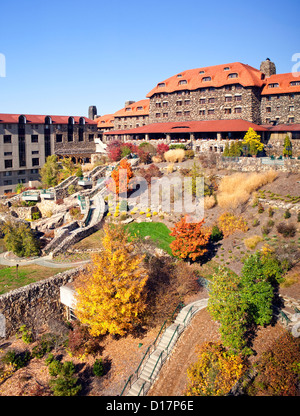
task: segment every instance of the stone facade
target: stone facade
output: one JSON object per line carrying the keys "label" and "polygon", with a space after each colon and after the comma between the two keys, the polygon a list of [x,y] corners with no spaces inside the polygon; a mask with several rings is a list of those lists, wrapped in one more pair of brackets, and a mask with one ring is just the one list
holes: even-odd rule
{"label": "stone facade", "polygon": [[126,116],[122,116],[120,117],[116,116],[114,119],[114,130],[132,129],[133,128],[139,127],[144,125],[149,124],[149,115],[142,114],[142,115],[137,116],[139,115],[130,116],[130,115]]}
{"label": "stone facade", "polygon": [[260,107],[261,115],[261,120],[262,124],[272,124],[275,122],[278,124],[296,123],[300,123],[300,93],[292,93],[294,94],[263,95],[261,98],[261,103]]}
{"label": "stone facade", "polygon": [[217,88],[212,87],[193,90],[177,91],[170,93],[155,94],[150,98],[149,117],[149,124],[160,122],[173,122],[211,120],[228,119],[232,120],[237,119],[243,119],[260,125],[260,88],[256,87],[244,87],[238,83]]}
{"label": "stone facade", "polygon": [[74,280],[80,273],[84,271],[83,267],[60,273],[54,276],[9,292],[0,296],[0,314],[4,315],[5,319],[5,337],[7,338],[16,334],[21,325],[24,324],[35,331],[40,329],[41,326],[46,324],[51,320],[62,320],[64,316],[64,308],[60,301],[60,287]]}

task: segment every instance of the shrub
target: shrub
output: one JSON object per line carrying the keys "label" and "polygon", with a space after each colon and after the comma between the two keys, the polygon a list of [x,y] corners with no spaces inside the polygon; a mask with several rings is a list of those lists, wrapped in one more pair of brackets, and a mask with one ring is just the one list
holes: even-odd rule
{"label": "shrub", "polygon": [[162,157],[163,157],[164,153],[168,151],[169,149],[169,145],[168,145],[164,143],[161,143],[157,145],[157,154]]}
{"label": "shrub", "polygon": [[70,356],[73,356],[78,358],[82,358],[89,354],[93,354],[97,352],[100,348],[99,341],[96,337],[91,337],[87,327],[82,325],[76,321],[73,326],[73,329],[69,331],[67,346],[67,350]]}
{"label": "shrub", "polygon": [[81,214],[81,212],[80,207],[71,207],[69,211],[70,214],[73,219],[77,219],[80,218]]}
{"label": "shrub", "polygon": [[23,325],[19,328],[19,332],[21,336],[22,341],[27,344],[29,344],[33,342],[33,335],[31,329],[29,329],[25,326],[27,325]]}
{"label": "shrub", "polygon": [[274,213],[274,209],[273,211],[272,207],[269,207],[268,211],[268,215],[270,218],[273,217]]}
{"label": "shrub", "polygon": [[252,225],[254,226],[252,227],[255,227],[259,225],[260,224],[259,220],[255,218],[253,221]]}
{"label": "shrub", "polygon": [[163,175],[159,168],[154,164],[151,164],[147,169],[143,168],[142,167],[139,171],[139,176],[141,176],[146,179],[147,183],[150,184],[153,177],[154,178],[159,178]]}
{"label": "shrub", "polygon": [[240,231],[245,232],[248,230],[247,222],[245,221],[243,217],[236,217],[234,214],[227,212],[223,214],[218,218],[218,224],[217,224],[220,230],[222,231],[225,238],[232,234],[236,231]]}
{"label": "shrub", "polygon": [[139,148],[137,152],[138,157],[139,157],[141,162],[145,164],[147,164],[151,162],[151,154],[143,149],[144,148]]}
{"label": "shrub", "polygon": [[6,353],[1,359],[3,363],[13,365],[16,370],[17,370],[27,365],[27,364],[30,360],[31,356],[29,351],[25,351],[21,353],[17,353],[16,351],[12,350]]}
{"label": "shrub", "polygon": [[63,198],[59,198],[54,202],[58,205],[60,205],[64,203],[64,199]]}
{"label": "shrub", "polygon": [[277,227],[277,231],[281,234],[286,238],[295,236],[296,232],[296,228],[293,224],[289,224],[279,223]]}
{"label": "shrub", "polygon": [[171,149],[168,151],[164,153],[164,157],[167,162],[173,163],[178,162],[182,162],[185,156],[185,152],[184,149],[178,148],[176,149]]}
{"label": "shrub", "polygon": [[74,185],[72,184],[68,187],[67,191],[68,195],[71,195],[75,193],[76,191],[76,189]]}
{"label": "shrub", "polygon": [[170,163],[167,167],[167,174],[169,174],[173,172],[174,170],[174,163]]}
{"label": "shrub", "polygon": [[190,396],[226,396],[245,371],[246,367],[243,357],[239,355],[231,355],[221,343],[214,343],[210,342],[204,344],[200,347],[198,347],[198,359],[194,364],[190,365],[187,372],[188,378],[188,383],[185,395]]}
{"label": "shrub", "polygon": [[204,209],[209,209],[213,208],[216,204],[216,200],[214,196],[212,195],[206,195],[204,198]]}
{"label": "shrub", "polygon": [[255,235],[248,238],[244,239],[244,243],[246,247],[246,248],[254,250],[255,248],[259,242],[263,241],[263,239],[262,237],[258,235]]}
{"label": "shrub", "polygon": [[186,150],[185,152],[185,156],[187,159],[191,159],[194,158],[194,154],[195,155],[193,150]]}
{"label": "shrub", "polygon": [[211,236],[212,237],[210,237],[213,242],[217,242],[223,239],[223,232],[219,229],[220,228],[216,225],[212,227]]}
{"label": "shrub", "polygon": [[104,372],[104,368],[102,358],[98,359],[96,359],[95,363],[93,365],[93,372],[95,376],[99,377],[103,376]]}
{"label": "shrub", "polygon": [[262,204],[260,202],[258,205],[258,213],[260,214],[264,212],[264,208]]}
{"label": "shrub", "polygon": [[[49,373],[53,376],[49,383],[49,384],[53,391],[54,396],[76,396],[81,389],[81,385],[77,383],[79,378],[74,376],[75,371],[75,367],[73,363],[69,361],[64,362],[63,364],[56,360],[54,360],[49,366]],[[52,368],[53,364],[53,371],[50,373],[50,368]],[[54,367],[53,363],[55,363],[56,367]]]}
{"label": "shrub", "polygon": [[291,214],[289,210],[287,209],[284,214],[284,218],[287,219],[291,217]]}
{"label": "shrub", "polygon": [[264,352],[256,367],[257,375],[248,393],[249,395],[270,396],[297,396],[298,392],[299,380],[300,343],[300,339],[292,336],[289,332],[286,332],[276,340],[266,352]]}

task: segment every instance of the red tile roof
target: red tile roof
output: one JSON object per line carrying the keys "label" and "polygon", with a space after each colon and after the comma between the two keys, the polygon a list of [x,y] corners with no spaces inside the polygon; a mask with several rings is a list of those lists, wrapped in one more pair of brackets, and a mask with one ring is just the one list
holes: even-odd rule
{"label": "red tile roof", "polygon": [[210,121],[199,121],[177,122],[155,123],[132,129],[118,130],[114,130],[104,133],[106,135],[141,134],[158,133],[195,132],[246,132],[251,127],[257,131],[268,131],[266,128],[244,120],[214,120]]}
{"label": "red tile roof", "polygon": [[106,114],[106,115],[96,118],[95,120],[97,123],[97,127],[100,128],[109,128],[114,127],[114,114]]}
{"label": "red tile roof", "polygon": [[282,125],[270,126],[272,127],[268,129],[271,131],[279,131],[281,132],[296,131],[300,132],[300,124],[280,124]]}
{"label": "red tile roof", "polygon": [[[144,99],[129,105],[114,113],[114,117],[122,117],[127,116],[125,117],[132,116],[149,115],[149,106],[150,100],[148,99]],[[125,110],[128,109],[130,110]]]}
{"label": "red tile roof", "polygon": [[[19,114],[8,114],[0,113],[0,123],[11,124],[18,123],[19,117],[21,115],[25,116],[26,118],[26,123],[37,124],[44,124],[45,122],[45,117],[47,117],[47,115],[39,115]],[[68,124],[68,121],[70,116],[58,116],[48,115],[50,116],[53,124]],[[79,124],[79,118],[83,118],[87,124],[97,124],[96,121],[90,119],[86,117],[73,116],[75,124]]]}
{"label": "red tile roof", "polygon": [[[226,85],[234,84],[238,83],[244,86],[256,86],[261,87],[265,84],[262,78],[262,72],[248,65],[238,62],[227,64],[194,69],[184,71],[171,77],[160,83],[147,94],[147,97],[151,97],[154,93],[173,92],[179,90],[194,90],[199,88],[214,87],[220,87]],[[237,74],[237,77],[231,79],[230,74]],[[212,79],[208,81],[204,79],[208,77]]]}
{"label": "red tile roof", "polygon": [[[294,78],[293,73],[287,73],[283,74],[280,74],[272,75],[265,80],[266,84],[264,87],[262,91],[262,95],[269,95],[276,94],[289,93],[300,92],[300,81],[300,77],[295,77]],[[278,87],[270,87],[270,84],[278,84]],[[291,83],[298,83],[299,85],[291,85]]]}

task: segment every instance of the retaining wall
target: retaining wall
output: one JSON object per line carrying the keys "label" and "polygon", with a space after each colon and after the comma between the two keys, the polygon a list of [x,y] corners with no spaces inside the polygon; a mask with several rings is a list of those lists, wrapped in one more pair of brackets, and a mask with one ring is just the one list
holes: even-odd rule
{"label": "retaining wall", "polygon": [[11,291],[0,296],[0,316],[4,314],[5,320],[5,337],[7,338],[16,334],[22,324],[26,325],[34,331],[39,329],[43,325],[47,324],[51,320],[62,320],[64,316],[64,307],[60,301],[60,288],[61,286],[73,281],[76,276],[85,269],[83,266],[76,269],[69,270],[48,278]]}

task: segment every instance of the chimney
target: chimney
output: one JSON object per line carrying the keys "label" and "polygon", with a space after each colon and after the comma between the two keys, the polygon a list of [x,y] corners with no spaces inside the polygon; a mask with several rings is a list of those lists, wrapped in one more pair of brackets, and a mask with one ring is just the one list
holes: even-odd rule
{"label": "chimney", "polygon": [[125,103],[125,107],[130,105],[136,102],[134,101],[126,101]]}
{"label": "chimney", "polygon": [[276,74],[276,67],[274,63],[268,58],[266,58],[266,60],[261,62],[260,69],[261,72],[265,74],[265,77],[269,77]]}
{"label": "chimney", "polygon": [[88,117],[89,119],[94,120],[97,115],[97,110],[96,106],[89,106],[88,113]]}

